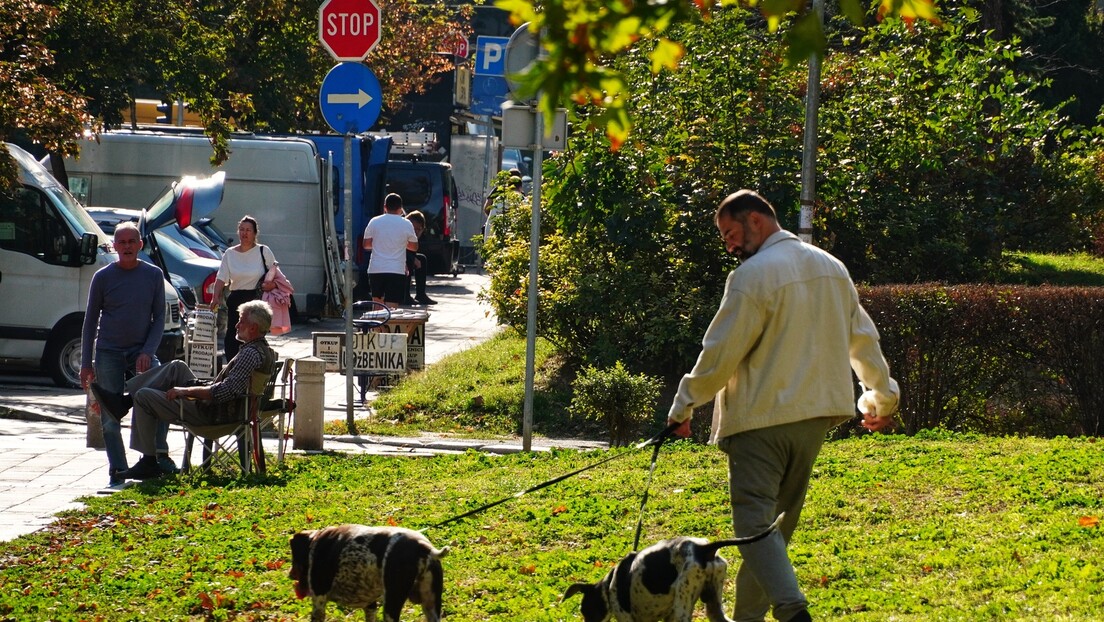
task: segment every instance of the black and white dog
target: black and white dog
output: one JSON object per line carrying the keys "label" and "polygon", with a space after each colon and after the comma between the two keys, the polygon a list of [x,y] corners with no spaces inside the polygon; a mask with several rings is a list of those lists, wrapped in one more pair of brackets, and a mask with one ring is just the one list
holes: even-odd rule
{"label": "black and white dog", "polygon": [[290,540],[292,567],[288,577],[296,581],[295,587],[298,598],[313,597],[312,622],[323,622],[326,617],[326,606],[329,601],[364,610],[366,622],[375,622],[377,608],[382,601],[384,622],[398,622],[406,601],[420,605],[427,622],[440,622],[442,607],[443,571],[440,559],[447,554],[448,546],[438,551],[422,533],[402,528],[343,524],[319,530],[298,532]]}
{"label": "black and white dog", "polygon": [[691,622],[695,604],[700,600],[706,604],[707,617],[710,622],[730,622],[724,613],[721,597],[727,573],[727,563],[717,552],[724,547],[747,544],[763,539],[777,529],[783,518],[782,513],[764,532],[748,537],[722,540],[711,543],[702,538],[680,537],[661,541],[639,552],[626,555],[602,580],[595,584],[577,583],[570,586],[563,596],[564,601],[577,593],[582,593],[581,613],[585,622],[605,622],[612,619],[618,622]]}

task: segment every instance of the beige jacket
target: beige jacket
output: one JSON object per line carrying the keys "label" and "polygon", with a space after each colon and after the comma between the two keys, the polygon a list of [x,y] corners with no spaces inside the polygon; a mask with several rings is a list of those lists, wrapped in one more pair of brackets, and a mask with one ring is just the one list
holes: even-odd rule
{"label": "beige jacket", "polygon": [[668,417],[679,422],[690,417],[693,409],[715,398],[711,442],[744,431],[823,417],[845,420],[855,415],[853,370],[866,389],[859,401],[860,410],[884,416],[897,412],[899,389],[880,350],[878,330],[859,302],[857,292],[844,265],[825,251],[804,243],[787,230],[770,235],[758,252],[729,275],[721,304],[703,339],[703,349],[692,371],[682,378]]}

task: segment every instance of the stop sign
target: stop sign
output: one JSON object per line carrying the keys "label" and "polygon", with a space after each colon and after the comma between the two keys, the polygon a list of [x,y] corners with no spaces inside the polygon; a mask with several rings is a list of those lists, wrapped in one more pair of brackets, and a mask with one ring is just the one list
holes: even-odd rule
{"label": "stop sign", "polygon": [[324,0],[319,9],[319,38],[322,44],[337,61],[363,61],[380,40],[380,9],[374,0]]}

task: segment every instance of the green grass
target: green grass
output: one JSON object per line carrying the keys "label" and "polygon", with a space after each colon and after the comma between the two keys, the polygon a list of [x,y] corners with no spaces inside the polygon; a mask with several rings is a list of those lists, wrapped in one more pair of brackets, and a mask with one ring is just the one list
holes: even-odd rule
{"label": "green grass", "polygon": [[1005,257],[1006,263],[1004,272],[996,278],[999,283],[1036,285],[1104,286],[1104,259],[1085,253],[1062,255],[1035,253],[1007,253]]}
{"label": "green grass", "polygon": [[[499,332],[486,341],[405,378],[393,388],[381,392],[372,405],[373,414],[370,420],[357,420],[357,431],[362,434],[402,436],[417,436],[422,432],[439,432],[484,438],[520,434],[519,423],[522,419],[526,346],[524,336],[507,329]],[[568,416],[566,409],[571,397],[562,358],[547,340],[537,339],[535,354],[534,433],[549,437],[593,436],[602,433],[602,426]],[[347,422],[342,418],[326,422],[325,431],[329,434],[344,434],[348,432]]]}
{"label": "green grass", "polygon": [[[801,525],[791,545],[791,555],[816,619],[866,621],[905,620],[1092,620],[1104,610],[1104,536],[1097,521],[1104,511],[1104,455],[1091,439],[999,439],[935,434],[918,438],[870,437],[827,443],[818,463]],[[425,527],[596,461],[608,454],[559,451],[548,454],[489,457],[473,453],[419,459],[324,455],[294,458],[267,478],[238,482],[173,479],[87,500],[88,509],[67,513],[54,528],[0,545],[0,620],[306,620],[310,604],[294,599],[288,574],[288,538],[294,531],[342,522]],[[426,531],[435,544],[453,546],[445,561],[446,618],[453,622],[492,620],[576,621],[579,601],[558,602],[570,582],[598,580],[631,546],[651,451],[613,450],[622,458],[543,490],[507,502],[468,520]],[[725,464],[718,449],[683,442],[662,449],[645,518],[644,543],[678,534],[718,538],[730,533]],[[724,598],[730,607],[738,552],[728,549],[730,583]],[[355,611],[341,618],[331,604],[331,619],[362,620]]]}

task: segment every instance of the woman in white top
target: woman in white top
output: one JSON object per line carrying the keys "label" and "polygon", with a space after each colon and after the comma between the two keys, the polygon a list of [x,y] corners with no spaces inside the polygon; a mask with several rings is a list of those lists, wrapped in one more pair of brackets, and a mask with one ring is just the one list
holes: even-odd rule
{"label": "woman in white top", "polygon": [[239,221],[237,231],[240,242],[226,251],[223,255],[214,286],[213,305],[216,309],[225,288],[230,288],[226,301],[228,316],[227,328],[223,338],[224,349],[227,362],[238,353],[239,344],[236,338],[236,326],[239,319],[238,307],[245,302],[260,299],[260,290],[266,291],[275,287],[275,283],[263,281],[267,270],[275,264],[276,260],[269,248],[257,242],[258,227],[256,218],[246,215]]}

